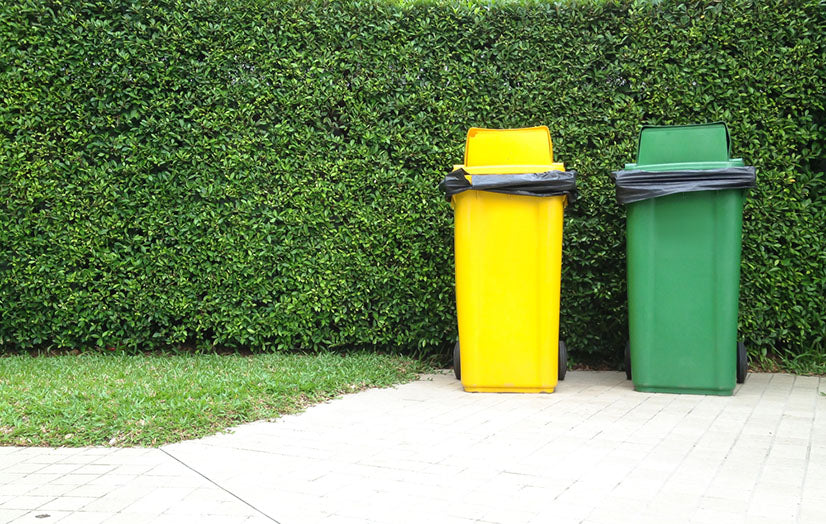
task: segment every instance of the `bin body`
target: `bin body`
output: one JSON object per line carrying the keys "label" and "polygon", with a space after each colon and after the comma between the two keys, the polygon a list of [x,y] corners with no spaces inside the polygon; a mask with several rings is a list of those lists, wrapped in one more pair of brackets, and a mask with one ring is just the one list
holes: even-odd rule
{"label": "bin body", "polygon": [[735,385],[743,189],[675,194],[629,204],[627,211],[627,261],[629,330],[633,384],[638,391],[730,395]]}
{"label": "bin body", "polygon": [[455,250],[457,315],[461,350],[462,384],[466,391],[552,392],[557,384],[561,255],[564,196],[540,198],[470,190],[455,197]]}
{"label": "bin body", "polygon": [[[627,267],[630,355],[633,384],[637,391],[720,395],[731,395],[735,386],[737,369],[737,333],[742,222],[744,189],[682,192],[627,204]],[[743,166],[742,160],[728,158],[728,136],[724,125],[654,128],[648,139],[641,135],[638,163],[625,168],[656,171],[678,171],[682,169],[712,169]]]}
{"label": "bin body", "polygon": [[[558,380],[558,339],[563,212],[566,196],[535,197],[476,190],[469,190],[454,196],[456,293],[459,339],[461,347],[461,380],[465,390],[473,392],[553,392]],[[561,164],[553,163],[550,138],[546,127],[515,130],[492,130],[470,129],[463,168],[472,175],[518,174],[565,169]]]}

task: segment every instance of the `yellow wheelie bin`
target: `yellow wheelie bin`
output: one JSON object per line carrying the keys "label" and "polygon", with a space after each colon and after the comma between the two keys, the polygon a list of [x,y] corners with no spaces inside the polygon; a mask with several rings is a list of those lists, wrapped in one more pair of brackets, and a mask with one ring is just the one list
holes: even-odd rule
{"label": "yellow wheelie bin", "polygon": [[456,290],[459,339],[454,350],[454,369],[466,392],[553,392],[567,367],[567,352],[564,342],[559,340],[559,315],[563,209],[576,198],[575,171],[566,171],[563,164],[554,162],[550,134],[546,126],[517,129],[493,129],[471,128],[467,133],[464,164],[455,166],[440,185],[454,209]]}

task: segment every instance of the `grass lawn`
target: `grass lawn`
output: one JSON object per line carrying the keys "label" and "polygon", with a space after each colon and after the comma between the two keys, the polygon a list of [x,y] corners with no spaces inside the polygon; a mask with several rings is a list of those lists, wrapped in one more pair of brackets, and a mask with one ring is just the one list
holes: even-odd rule
{"label": "grass lawn", "polygon": [[412,380],[427,367],[416,360],[395,356],[361,353],[344,356],[332,354],[304,355],[286,354],[236,355],[188,354],[160,356],[154,355],[112,355],[90,354],[38,357],[19,355],[0,357],[0,445],[51,446],[153,446],[208,435],[240,423],[297,412],[311,404],[365,388],[387,386]]}

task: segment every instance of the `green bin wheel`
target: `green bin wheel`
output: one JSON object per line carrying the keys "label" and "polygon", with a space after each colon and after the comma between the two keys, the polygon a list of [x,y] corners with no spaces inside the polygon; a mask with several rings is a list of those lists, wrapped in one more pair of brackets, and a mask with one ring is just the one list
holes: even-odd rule
{"label": "green bin wheel", "polygon": [[454,372],[456,379],[461,379],[461,373],[460,350],[460,344],[458,340],[454,346],[453,357],[453,362]]}
{"label": "green bin wheel", "polygon": [[567,364],[568,358],[567,347],[564,341],[560,339],[559,342],[558,378],[560,381],[564,380],[567,370]]}
{"label": "green bin wheel", "polygon": [[737,346],[737,383],[744,383],[748,369],[748,354],[746,350],[745,346],[743,342],[738,341]]}
{"label": "green bin wheel", "polygon": [[630,341],[627,341],[625,346],[624,357],[624,366],[627,380],[631,380],[632,378],[631,364],[630,349]]}

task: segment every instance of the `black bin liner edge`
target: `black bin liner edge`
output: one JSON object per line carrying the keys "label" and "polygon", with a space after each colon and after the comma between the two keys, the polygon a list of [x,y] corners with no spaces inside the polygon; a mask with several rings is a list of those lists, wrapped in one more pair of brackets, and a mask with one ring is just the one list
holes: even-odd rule
{"label": "black bin liner edge", "polygon": [[756,169],[752,166],[741,166],[716,169],[700,170],[653,171],[641,170],[623,170],[612,172],[611,176],[615,181],[617,198],[620,203],[627,204],[649,199],[678,193],[732,189],[742,189],[754,187],[756,179]]}
{"label": "black bin liner edge", "polygon": [[577,198],[576,183],[576,171],[560,171],[554,170],[538,173],[514,174],[497,174],[471,175],[471,183],[465,176],[469,174],[465,169],[461,168],[448,173],[439,185],[448,201],[455,195],[467,190],[477,190],[517,195],[543,197],[564,195],[568,197],[568,202],[573,203]]}

